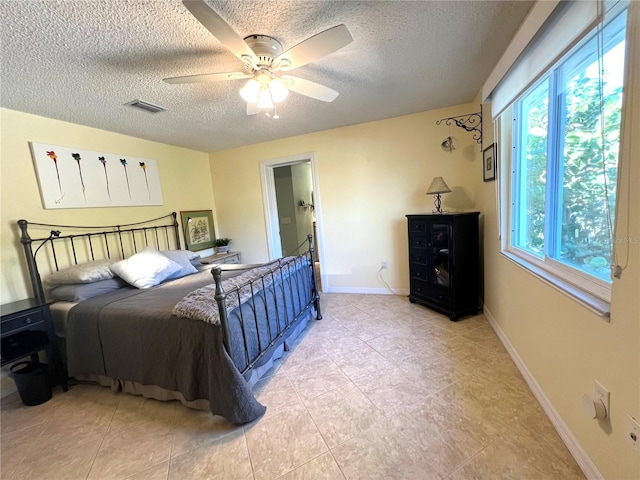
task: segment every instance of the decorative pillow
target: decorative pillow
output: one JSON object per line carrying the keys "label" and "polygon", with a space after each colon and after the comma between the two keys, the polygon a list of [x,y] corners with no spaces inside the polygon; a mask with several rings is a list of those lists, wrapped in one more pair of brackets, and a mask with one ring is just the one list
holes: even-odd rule
{"label": "decorative pillow", "polygon": [[130,285],[126,282],[118,277],[91,283],[59,285],[49,291],[50,297],[58,301],[78,302],[86,300],[95,296],[115,291]]}
{"label": "decorative pillow", "polygon": [[157,285],[178,272],[183,268],[180,265],[163,255],[152,247],[147,247],[142,251],[126,259],[113,264],[110,268],[116,275],[137,288],[144,289]]}
{"label": "decorative pillow", "polygon": [[[181,270],[166,278],[165,280],[173,279],[197,272],[197,270],[191,262],[191,258],[194,253],[187,250],[164,250],[159,252],[181,266]],[[199,259],[199,255],[195,254],[197,259]]]}
{"label": "decorative pillow", "polygon": [[198,253],[188,250],[163,250],[159,252],[168,256],[173,260],[176,261],[172,256],[176,256],[185,257],[189,260],[199,259],[201,257]]}
{"label": "decorative pillow", "polygon": [[45,283],[58,285],[69,284],[90,283],[113,278],[116,275],[110,270],[110,266],[117,260],[106,259],[78,264],[60,270],[51,274],[44,279]]}

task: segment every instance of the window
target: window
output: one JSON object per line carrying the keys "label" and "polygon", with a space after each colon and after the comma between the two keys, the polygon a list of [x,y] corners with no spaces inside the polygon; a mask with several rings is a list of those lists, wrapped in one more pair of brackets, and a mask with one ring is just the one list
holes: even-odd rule
{"label": "window", "polygon": [[610,296],[610,268],[612,261],[612,244],[622,99],[626,21],[626,9],[599,31],[594,31],[521,96],[513,105],[513,148],[509,219],[508,251],[545,272],[601,299],[608,301]]}

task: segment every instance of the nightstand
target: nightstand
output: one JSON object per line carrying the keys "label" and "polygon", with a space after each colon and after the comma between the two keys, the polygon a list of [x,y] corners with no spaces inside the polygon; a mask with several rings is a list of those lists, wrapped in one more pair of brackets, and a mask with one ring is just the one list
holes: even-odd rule
{"label": "nightstand", "polygon": [[230,252],[226,253],[220,254],[215,254],[210,256],[201,258],[200,261],[201,263],[206,265],[215,264],[236,264],[240,263],[240,252]]}
{"label": "nightstand", "polygon": [[25,299],[0,306],[1,319],[0,326],[1,344],[0,357],[2,366],[16,361],[24,357],[30,356],[33,361],[37,361],[39,352],[45,349],[50,368],[54,366],[55,372],[64,391],[68,390],[66,375],[62,365],[61,359],[57,344],[50,313],[49,305],[40,303],[34,299]]}

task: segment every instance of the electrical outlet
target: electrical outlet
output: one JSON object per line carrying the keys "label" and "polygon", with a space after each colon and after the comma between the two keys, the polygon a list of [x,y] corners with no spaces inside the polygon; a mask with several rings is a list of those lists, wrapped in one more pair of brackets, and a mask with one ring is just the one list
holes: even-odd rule
{"label": "electrical outlet", "polygon": [[610,418],[610,392],[597,381],[595,383],[595,392],[596,398],[601,400],[605,407],[606,415],[607,418]]}
{"label": "electrical outlet", "polygon": [[388,262],[386,260],[382,260],[381,263],[381,269],[387,269],[388,267]]}
{"label": "electrical outlet", "polygon": [[627,439],[628,444],[635,452],[637,456],[640,456],[640,424],[636,419],[627,414],[625,424],[625,435]]}

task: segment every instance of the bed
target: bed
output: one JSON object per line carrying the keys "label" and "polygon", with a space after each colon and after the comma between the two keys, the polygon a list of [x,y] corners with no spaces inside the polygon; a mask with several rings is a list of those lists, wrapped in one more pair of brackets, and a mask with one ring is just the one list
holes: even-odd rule
{"label": "bed", "polygon": [[[54,325],[69,377],[98,382],[113,389],[161,400],[178,400],[190,407],[210,410],[236,424],[251,422],[264,414],[266,408],[256,400],[251,389],[305,328],[309,319],[322,319],[315,275],[313,241],[309,234],[306,252],[260,265],[200,265],[196,254],[181,249],[178,223],[174,212],[166,216],[133,224],[95,227],[44,224],[18,220],[21,238],[35,299],[50,303]],[[162,272],[149,282],[144,270],[151,265]]]}

